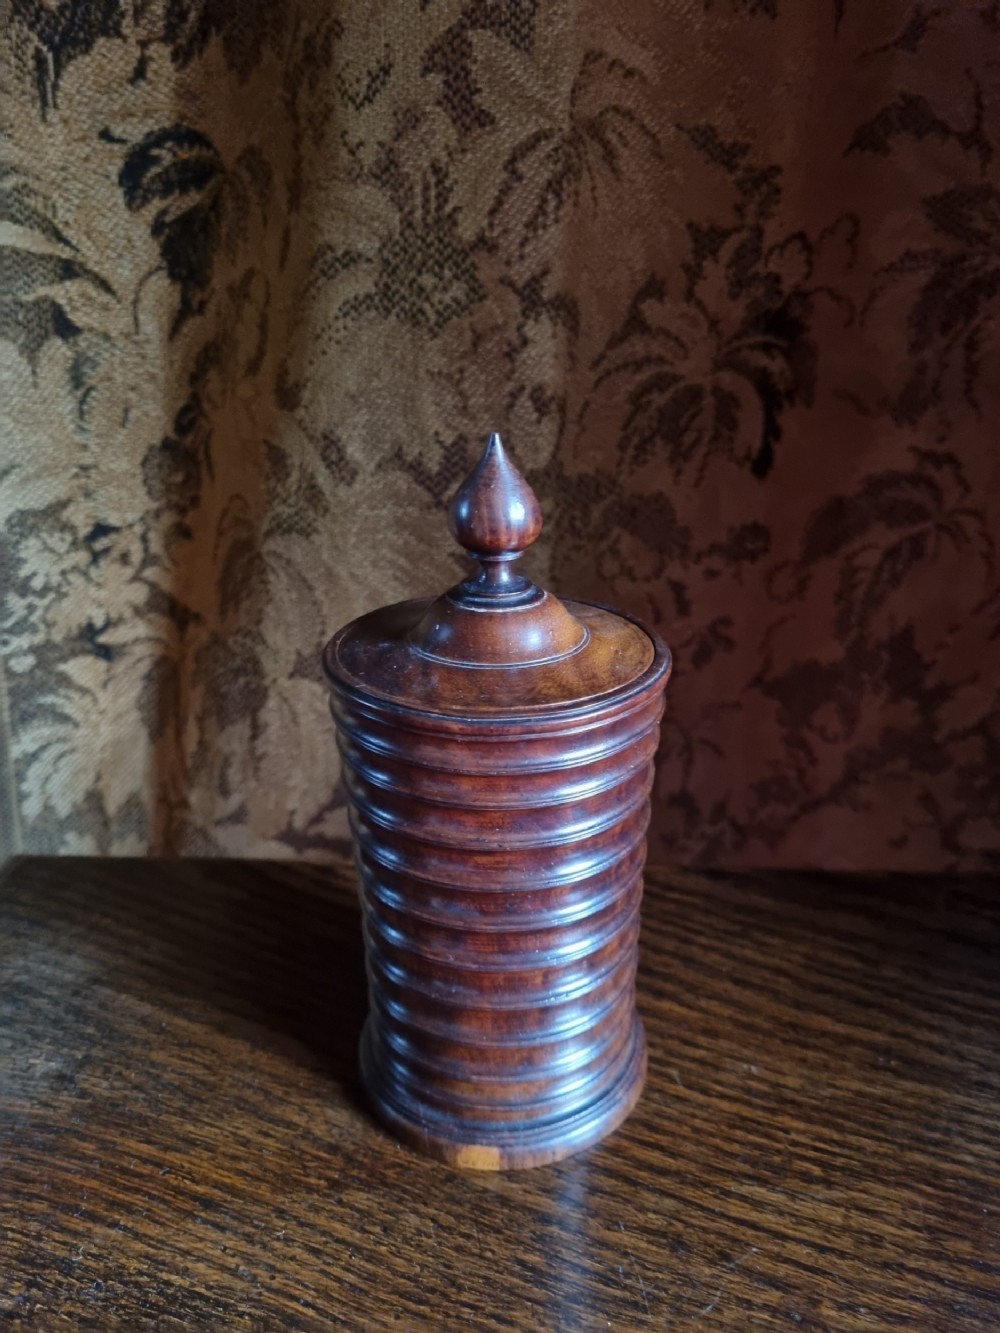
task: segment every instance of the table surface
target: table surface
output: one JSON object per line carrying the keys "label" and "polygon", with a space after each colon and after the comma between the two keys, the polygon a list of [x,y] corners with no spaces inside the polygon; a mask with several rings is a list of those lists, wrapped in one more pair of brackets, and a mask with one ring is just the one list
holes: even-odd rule
{"label": "table surface", "polygon": [[628,1123],[599,1148],[553,1167],[503,1175],[465,1173],[426,1161],[393,1142],[367,1115],[356,1084],[355,1045],[366,1002],[352,873],[277,863],[94,861],[64,859],[11,862],[0,887],[0,1324],[44,1329],[605,1328],[1000,1329],[1000,895],[996,881],[650,873],[647,880],[639,993],[651,1050],[648,1088]]}

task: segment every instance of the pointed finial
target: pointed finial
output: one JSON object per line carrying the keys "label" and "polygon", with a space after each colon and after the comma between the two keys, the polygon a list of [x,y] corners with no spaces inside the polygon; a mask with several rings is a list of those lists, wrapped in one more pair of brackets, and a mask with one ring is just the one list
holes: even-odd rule
{"label": "pointed finial", "polygon": [[461,545],[480,561],[480,576],[466,585],[477,594],[492,596],[522,592],[532,587],[528,579],[510,572],[507,565],[536,540],[542,528],[541,509],[531,488],[509,458],[499,434],[494,432],[490,436],[481,459],[452,500],[449,513],[451,530]]}

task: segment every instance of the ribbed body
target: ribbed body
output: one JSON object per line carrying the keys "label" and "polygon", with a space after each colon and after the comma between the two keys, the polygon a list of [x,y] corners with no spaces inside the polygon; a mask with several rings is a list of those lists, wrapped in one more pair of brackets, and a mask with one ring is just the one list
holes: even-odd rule
{"label": "ribbed body", "polygon": [[621,1121],[639,1096],[645,1067],[645,1045],[634,1004],[645,835],[665,676],[662,661],[631,687],[583,706],[476,720],[408,709],[333,683],[333,708],[349,797],[360,879],[371,1008],[360,1051],[363,1079],[376,1107],[397,1133],[451,1162],[482,1167],[528,1166],[554,1160],[596,1141]]}

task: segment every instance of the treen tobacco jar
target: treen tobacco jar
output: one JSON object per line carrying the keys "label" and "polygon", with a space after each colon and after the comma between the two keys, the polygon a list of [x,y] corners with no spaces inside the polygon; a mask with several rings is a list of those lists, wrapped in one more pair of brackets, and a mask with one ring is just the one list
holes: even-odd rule
{"label": "treen tobacco jar", "polygon": [[463,1167],[502,1169],[547,1164],[593,1144],[620,1125],[639,1097],[645,1073],[645,1038],[635,1003],[638,931],[650,789],[670,656],[664,644],[638,621],[595,604],[558,599],[517,572],[513,563],[541,532],[538,500],[493,434],[482,458],[451,503],[451,531],[478,563],[478,572],[436,599],[411,600],[368,613],[339,630],[324,651],[359,871],[370,1007],[360,1046],[361,1077],[377,1113],[396,1135],[428,1154]]}

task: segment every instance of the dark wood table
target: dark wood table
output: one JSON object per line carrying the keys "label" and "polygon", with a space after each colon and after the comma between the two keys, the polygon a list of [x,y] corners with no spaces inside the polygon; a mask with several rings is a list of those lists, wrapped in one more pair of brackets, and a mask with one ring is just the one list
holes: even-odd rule
{"label": "dark wood table", "polygon": [[502,1176],[466,1173],[429,1163],[396,1144],[370,1120],[357,1092],[354,1049],[365,1001],[352,874],[299,865],[22,860],[6,868],[0,905],[0,1325],[41,1329],[667,1329],[688,1327],[859,1330],[1000,1328],[1000,903],[996,881],[653,874],[648,877],[640,995],[650,1046],[650,1083],[632,1119],[601,1148],[554,1167]]}

